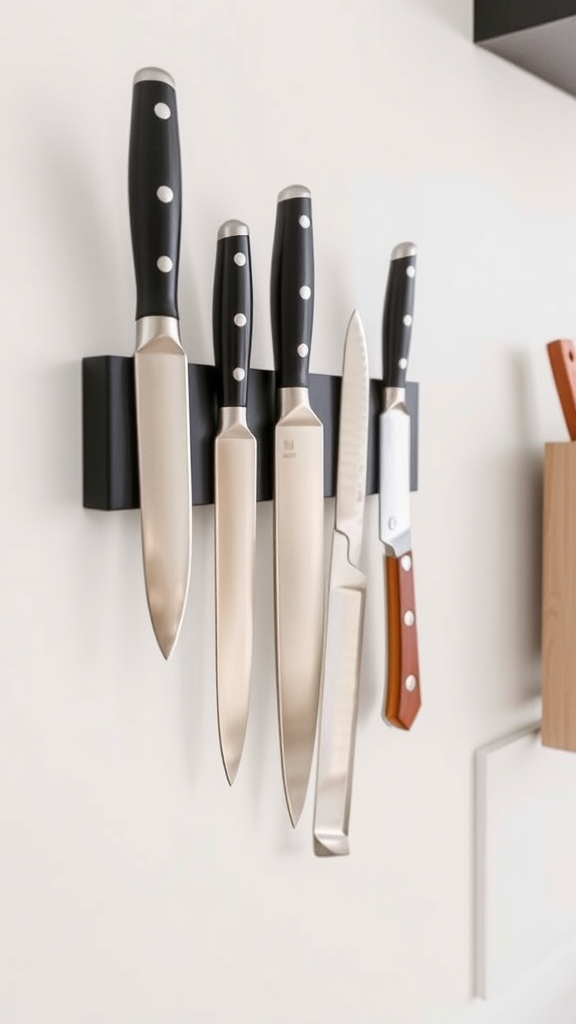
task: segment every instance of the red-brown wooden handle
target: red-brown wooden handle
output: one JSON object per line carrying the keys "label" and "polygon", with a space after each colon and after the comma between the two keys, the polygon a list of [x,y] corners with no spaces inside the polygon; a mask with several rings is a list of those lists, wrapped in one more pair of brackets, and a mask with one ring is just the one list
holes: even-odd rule
{"label": "red-brown wooden handle", "polygon": [[412,551],[398,558],[385,556],[385,572],[387,603],[387,640],[388,650],[387,683],[382,717],[392,725],[406,730],[410,729],[421,706],[420,683]]}
{"label": "red-brown wooden handle", "polygon": [[576,350],[572,341],[567,339],[559,339],[548,343],[547,348],[555,385],[557,390],[567,427],[571,440],[576,440]]}

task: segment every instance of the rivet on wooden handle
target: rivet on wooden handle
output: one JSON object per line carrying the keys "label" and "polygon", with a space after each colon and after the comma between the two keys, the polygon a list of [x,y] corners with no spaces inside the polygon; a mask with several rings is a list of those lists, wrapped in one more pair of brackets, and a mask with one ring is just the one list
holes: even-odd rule
{"label": "rivet on wooden handle", "polygon": [[410,729],[421,705],[416,616],[412,552],[407,552],[399,558],[385,556],[385,575],[387,602],[387,640],[388,650],[387,683],[382,717],[392,725],[406,730]]}
{"label": "rivet on wooden handle", "polygon": [[572,341],[565,339],[559,339],[547,344],[547,349],[554,380],[560,401],[569,435],[572,440],[576,440],[576,350]]}

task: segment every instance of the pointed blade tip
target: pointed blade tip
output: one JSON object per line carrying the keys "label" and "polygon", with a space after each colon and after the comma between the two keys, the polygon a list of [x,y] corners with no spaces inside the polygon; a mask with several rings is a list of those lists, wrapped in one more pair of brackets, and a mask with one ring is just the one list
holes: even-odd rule
{"label": "pointed blade tip", "polygon": [[297,802],[293,800],[287,789],[285,793],[288,811],[291,823],[294,829],[296,828],[301,816],[305,801],[306,791],[301,795],[299,793],[299,798]]}
{"label": "pointed blade tip", "polygon": [[186,608],[186,598],[181,607],[179,615],[172,615],[170,625],[167,626],[164,620],[167,616],[158,614],[155,619],[154,613],[150,612],[150,617],[154,634],[160,649],[165,659],[168,660],[174,649],[179,638]]}
{"label": "pointed blade tip", "polygon": [[245,742],[247,719],[244,725],[244,732],[240,742],[234,742],[229,738],[226,742],[224,728],[220,716],[220,711],[218,711],[218,736],[221,756],[224,769],[227,780],[231,787],[236,779],[241,760]]}
{"label": "pointed blade tip", "polygon": [[226,778],[231,788],[237,776],[240,760],[240,755],[232,759],[227,759],[223,752],[222,754],[223,764]]}
{"label": "pointed blade tip", "polygon": [[361,316],[358,310],[355,308],[350,317],[346,334],[346,339],[355,334],[364,349],[366,346],[365,332]]}
{"label": "pointed blade tip", "polygon": [[177,641],[178,633],[162,636],[154,629],[157,642],[161,652],[166,661],[168,661],[173,651]]}

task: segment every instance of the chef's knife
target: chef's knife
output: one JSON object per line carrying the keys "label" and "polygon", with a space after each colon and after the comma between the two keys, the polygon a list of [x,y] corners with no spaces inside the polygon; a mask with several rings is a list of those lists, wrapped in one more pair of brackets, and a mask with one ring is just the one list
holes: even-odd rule
{"label": "chef's knife", "polygon": [[362,323],[358,312],[354,312],[349,323],[345,342],[340,409],[335,515],[332,545],[325,644],[322,671],[319,736],[314,821],[314,851],[319,857],[349,854],[348,836],[364,616],[366,577],[358,566],[361,552],[366,484],[369,396],[368,356]]}
{"label": "chef's knife", "polygon": [[383,412],[380,418],[380,537],[385,546],[385,565],[388,651],[387,680],[383,716],[390,724],[405,729],[410,729],[421,705],[419,668],[410,523],[410,420],[406,405],[405,392],[406,372],[412,328],[416,263],[416,247],[407,241],[396,246],[391,255],[383,318]]}
{"label": "chef's knife", "polygon": [[310,191],[298,185],[283,189],[278,198],[271,273],[271,314],[278,401],[278,418],[275,430],[274,531],[275,563],[275,624],[279,729],[284,788],[292,825],[297,825],[305,799],[313,755],[317,719],[322,649],[324,601],[323,559],[323,425],[309,405],[309,362],[313,320],[314,268]]}
{"label": "chef's knife", "polygon": [[559,339],[547,344],[547,350],[555,384],[563,412],[570,439],[576,441],[576,350],[572,341],[568,339]]}
{"label": "chef's knife", "polygon": [[214,449],[215,491],[216,670],[218,723],[221,752],[228,781],[232,784],[236,776],[244,744],[249,707],[253,628],[255,533],[256,517],[256,440],[247,425],[246,410],[252,327],[252,282],[249,232],[246,225],[235,219],[223,224],[218,233],[213,300],[213,328],[219,413],[218,428]]}
{"label": "chef's knife", "polygon": [[154,631],[163,654],[167,659],[175,644],[183,618],[189,583],[191,552],[191,484],[187,357],[180,343],[177,292],[181,221],[181,172],[175,86],[171,76],[159,68],[143,68],[134,77],[129,156],[129,207],[137,292],[135,372],[139,475],[143,556],[147,598]]}

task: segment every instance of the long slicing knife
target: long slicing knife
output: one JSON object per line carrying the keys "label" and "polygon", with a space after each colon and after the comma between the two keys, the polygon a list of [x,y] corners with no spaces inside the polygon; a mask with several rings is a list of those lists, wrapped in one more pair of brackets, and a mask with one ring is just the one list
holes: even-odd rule
{"label": "long slicing knife", "polygon": [[368,426],[369,418],[369,381],[367,348],[360,315],[355,311],[348,326],[344,354],[340,415],[335,512],[335,525],[333,531],[325,646],[322,673],[319,738],[314,819],[314,851],[319,857],[349,854],[348,837],[366,587],[366,577],[358,566],[361,552],[366,486]]}
{"label": "long slicing knife", "polygon": [[570,439],[576,441],[576,350],[572,341],[568,339],[559,339],[547,344],[547,350],[555,384],[563,412]]}
{"label": "long slicing knife", "polygon": [[177,639],[185,608],[189,583],[191,555],[191,517],[192,513],[187,358],[180,342],[177,297],[177,286],[181,222],[181,171],[175,88],[171,76],[159,68],[144,68],[134,78],[129,157],[129,200],[131,229],[137,291],[135,377],[143,559],[147,598],[154,631],[163,655],[168,658]]}
{"label": "long slicing knife", "polygon": [[292,186],[279,193],[272,259],[271,290],[271,319],[277,380],[279,416],[275,430],[274,538],[275,556],[275,623],[279,730],[284,788],[291,821],[296,826],[305,801],[315,741],[321,668],[324,611],[323,466],[323,426],[309,405],[309,361],[313,320],[314,266],[310,192],[303,186]]}
{"label": "long slicing knife", "polygon": [[385,546],[385,563],[388,655],[387,680],[383,717],[392,725],[405,729],[410,729],[421,705],[419,668],[410,523],[410,420],[405,401],[405,378],[412,328],[416,263],[416,247],[411,243],[400,243],[392,252],[385,300],[383,322],[384,410],[380,418],[380,537]]}
{"label": "long slicing knife", "polygon": [[255,536],[256,524],[256,440],[247,425],[246,410],[252,327],[252,283],[249,232],[246,225],[235,219],[222,224],[218,234],[213,301],[213,328],[219,412],[218,429],[214,448],[215,482],[216,667],[218,723],[221,752],[228,781],[232,784],[236,776],[244,744],[249,708],[253,628]]}

